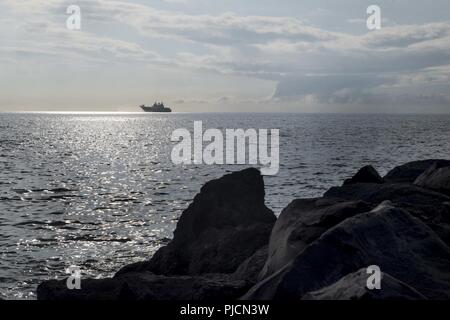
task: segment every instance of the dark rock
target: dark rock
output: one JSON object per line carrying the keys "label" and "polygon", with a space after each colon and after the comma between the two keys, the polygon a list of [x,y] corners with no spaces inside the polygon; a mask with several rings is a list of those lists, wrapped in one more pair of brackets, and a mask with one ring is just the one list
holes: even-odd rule
{"label": "dark rock", "polygon": [[374,167],[370,165],[369,165],[360,169],[352,178],[345,180],[344,185],[350,184],[361,183],[382,183],[384,182],[383,178],[382,178]]}
{"label": "dark rock", "polygon": [[133,265],[121,270],[119,274],[126,272],[147,270],[156,274],[173,275],[196,275],[204,273],[233,273],[242,262],[268,243],[270,233],[276,218],[272,211],[265,206],[264,201],[265,192],[263,179],[259,171],[255,169],[247,169],[242,171],[226,175],[219,179],[208,182],[201,188],[201,192],[195,197],[193,202],[182,214],[178,222],[173,239],[168,245],[158,250],[149,262]]}
{"label": "dark rock", "polygon": [[233,299],[243,295],[253,284],[267,257],[267,246],[271,230],[276,219],[272,211],[265,206],[264,201],[265,192],[263,178],[257,169],[248,169],[233,173],[205,184],[190,206],[182,213],[174,233],[174,239],[166,246],[157,251],[150,261],[132,264],[124,267],[112,278],[99,280],[91,279],[82,280],[82,290],[68,290],[65,281],[46,281],[39,286],[37,292],[39,300],[115,300],[119,299],[132,300],[214,300]]}
{"label": "dark rock", "polygon": [[[182,213],[172,240],[148,261],[132,264],[121,269],[113,278],[100,280],[82,279],[82,290],[68,290],[65,281],[46,281],[37,288],[38,299],[59,300],[186,300],[263,299],[450,299],[450,196],[449,192],[450,160],[427,160],[408,163],[396,168],[382,179],[373,167],[366,166],[340,187],[330,188],[322,198],[293,200],[282,212],[278,220],[264,204],[264,182],[258,170],[249,168],[206,183],[190,206]],[[382,290],[368,290],[366,268],[371,265],[378,265],[383,273]]]}
{"label": "dark rock", "polygon": [[260,249],[256,252],[250,257],[245,260],[231,276],[232,279],[239,280],[244,280],[248,282],[250,287],[257,283],[259,275],[265,264],[267,260],[268,254],[268,245]]}
{"label": "dark rock", "polygon": [[388,200],[397,206],[405,209],[414,216],[420,219],[437,233],[443,241],[450,245],[450,207],[446,203],[450,202],[450,198],[440,193],[409,184],[402,184],[386,183],[384,184],[356,184],[330,188],[325,194],[325,198],[338,199],[342,201],[355,201],[359,199],[369,203],[373,207],[384,201]]}
{"label": "dark rock", "polygon": [[411,287],[386,273],[382,274],[381,288],[380,290],[376,289],[370,290],[367,287],[367,281],[368,277],[367,270],[364,268],[356,272],[347,275],[335,283],[327,287],[307,294],[301,298],[305,300],[426,300],[426,297],[421,294]]}
{"label": "dark rock", "polygon": [[450,166],[444,167],[438,167],[437,163],[435,163],[417,178],[414,183],[416,185],[424,188],[431,189],[450,196]]}
{"label": "dark rock", "polygon": [[409,203],[421,205],[426,204],[438,204],[450,200],[450,198],[440,193],[425,189],[414,185],[406,184],[400,184],[387,183],[383,184],[355,184],[338,187],[331,187],[324,195],[325,198],[334,198],[349,201],[361,200],[370,203],[378,204],[386,200],[389,200],[398,203]]}
{"label": "dark rock", "polygon": [[424,172],[432,165],[437,163],[437,167],[450,166],[450,160],[432,159],[430,160],[426,160],[410,162],[403,165],[397,167],[388,172],[384,179],[384,180],[388,182],[399,183],[412,183]]}
{"label": "dark rock", "polygon": [[228,299],[235,299],[245,293],[248,288],[248,284],[244,281],[240,280],[230,280],[228,276],[223,275],[193,276],[174,276],[168,277],[154,274],[147,272],[130,273],[110,279],[82,279],[80,290],[71,290],[67,289],[65,280],[58,281],[56,280],[47,281],[38,286],[37,295],[39,300],[191,300],[212,301]]}
{"label": "dark rock", "polygon": [[371,207],[367,203],[358,200],[354,201],[343,201],[331,199],[319,198],[317,199],[305,199],[295,200],[284,209],[280,215],[272,231],[269,244],[269,257],[260,276],[260,280],[264,278],[278,270],[293,260],[308,245],[320,237],[325,231],[346,219],[360,213],[370,211]]}
{"label": "dark rock", "polygon": [[309,292],[313,292],[332,285],[348,274],[371,265],[378,265],[382,271],[413,287],[425,297],[431,299],[450,299],[450,275],[447,270],[450,265],[450,249],[430,228],[404,210],[384,204],[368,213],[363,213],[347,219],[326,232],[317,240],[304,249],[302,253],[292,262],[268,278],[255,285],[243,298],[260,300],[273,299],[299,299]]}

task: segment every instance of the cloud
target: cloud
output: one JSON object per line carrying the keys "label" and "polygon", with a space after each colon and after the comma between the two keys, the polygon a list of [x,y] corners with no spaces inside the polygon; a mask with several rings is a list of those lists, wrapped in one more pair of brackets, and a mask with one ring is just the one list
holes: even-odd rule
{"label": "cloud", "polygon": [[210,103],[210,101],[202,99],[177,99],[172,102],[175,104],[194,104],[196,105]]}
{"label": "cloud", "polygon": [[184,4],[188,2],[188,0],[163,0],[163,2],[170,3],[174,3],[179,4],[177,3],[182,3]]}
{"label": "cloud", "polygon": [[[80,32],[69,32],[64,28],[65,8],[73,1],[41,0],[4,0],[0,6],[6,13],[22,17],[13,36],[5,36],[1,43],[2,61],[8,61],[12,59],[58,61],[64,57],[88,63],[114,63],[156,65],[220,74],[226,76],[233,75],[245,76],[251,79],[267,79],[277,83],[272,99],[325,104],[372,104],[381,103],[449,105],[450,79],[450,22],[446,21],[414,25],[397,25],[362,34],[353,34],[325,30],[293,17],[246,15],[229,12],[218,14],[191,14],[168,10],[161,10],[149,5],[127,1],[111,0],[80,0],[76,3],[82,8],[83,28]],[[102,31],[106,26],[125,27],[133,33],[129,38]],[[226,96],[217,101],[224,104],[239,99]],[[357,18],[346,21],[350,23],[363,23],[364,19]],[[11,29],[9,21],[3,20],[0,25]],[[173,3],[181,0],[165,0]]]}
{"label": "cloud", "polygon": [[410,47],[416,44],[425,43],[435,40],[441,40],[448,39],[450,35],[450,22],[442,22],[440,23],[434,23],[423,25],[418,25],[400,26],[384,28],[379,31],[369,33],[362,37],[361,36],[361,41],[364,46],[368,48],[405,48]]}
{"label": "cloud", "polygon": [[[243,16],[228,12],[218,15],[190,15],[177,12],[156,9],[150,6],[131,2],[110,0],[80,0],[76,2],[82,9],[85,18],[101,21],[116,21],[133,26],[146,35],[162,35],[168,37],[175,37],[187,40],[213,43],[242,42],[250,40],[259,41],[264,41],[277,38],[284,38],[311,41],[323,40],[333,37],[332,33],[306,25],[297,19],[288,17],[252,16]],[[57,14],[63,12],[74,1],[66,0],[35,0],[31,2],[24,0],[4,0],[4,5],[12,11],[20,14],[33,12],[33,16],[39,14]]]}

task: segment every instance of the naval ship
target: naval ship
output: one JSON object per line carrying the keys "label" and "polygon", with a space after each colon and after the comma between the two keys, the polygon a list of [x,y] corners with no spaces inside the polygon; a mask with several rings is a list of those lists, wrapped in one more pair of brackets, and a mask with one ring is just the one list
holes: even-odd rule
{"label": "naval ship", "polygon": [[148,112],[172,112],[171,108],[165,107],[163,102],[155,102],[152,107],[148,106],[142,105],[140,107],[143,111]]}

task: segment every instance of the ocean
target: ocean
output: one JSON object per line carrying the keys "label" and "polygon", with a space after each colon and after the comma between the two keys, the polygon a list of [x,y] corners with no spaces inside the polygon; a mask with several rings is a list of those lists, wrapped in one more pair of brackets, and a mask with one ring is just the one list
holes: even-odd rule
{"label": "ocean", "polygon": [[179,216],[205,182],[248,166],[222,165],[173,165],[169,157],[174,144],[170,140],[171,132],[179,127],[192,131],[194,121],[202,121],[204,129],[262,128],[280,130],[280,167],[277,176],[265,176],[267,206],[277,214],[294,199],[319,196],[332,186],[339,185],[363,166],[371,163],[382,175],[395,166],[409,161],[431,158],[450,158],[450,115],[285,114],[253,113],[182,113],[162,114],[140,113],[0,113],[0,299],[35,299],[35,290],[40,281],[66,277],[65,269],[74,264],[81,268],[83,277],[107,277],[126,264],[147,259],[171,238]]}

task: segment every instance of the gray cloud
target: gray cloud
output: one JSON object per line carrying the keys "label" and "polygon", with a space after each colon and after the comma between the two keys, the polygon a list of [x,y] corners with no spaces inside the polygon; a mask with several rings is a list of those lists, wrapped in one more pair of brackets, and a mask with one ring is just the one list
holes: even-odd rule
{"label": "gray cloud", "polygon": [[[29,1],[5,0],[0,4],[12,14],[28,17],[19,24],[16,36],[2,39],[2,61],[10,61],[15,59],[57,61],[64,57],[88,63],[113,63],[157,65],[229,76],[244,76],[250,79],[263,79],[272,81],[277,84],[271,99],[324,104],[432,104],[450,106],[450,22],[444,21],[412,25],[397,25],[362,34],[352,34],[321,29],[297,18],[285,16],[246,15],[229,12],[218,14],[193,14],[157,9],[149,5],[117,0],[81,0],[76,2],[83,8],[83,15],[88,27],[77,33],[67,32],[61,24],[61,15],[72,1],[42,0]],[[133,37],[124,39],[111,33],[100,33],[104,25],[125,26],[134,31]],[[159,38],[166,48],[149,48],[149,42],[156,43]],[[345,22],[362,22],[362,18],[349,17]],[[229,102],[230,98],[225,96],[221,103]],[[184,99],[180,104],[190,99]]]}

